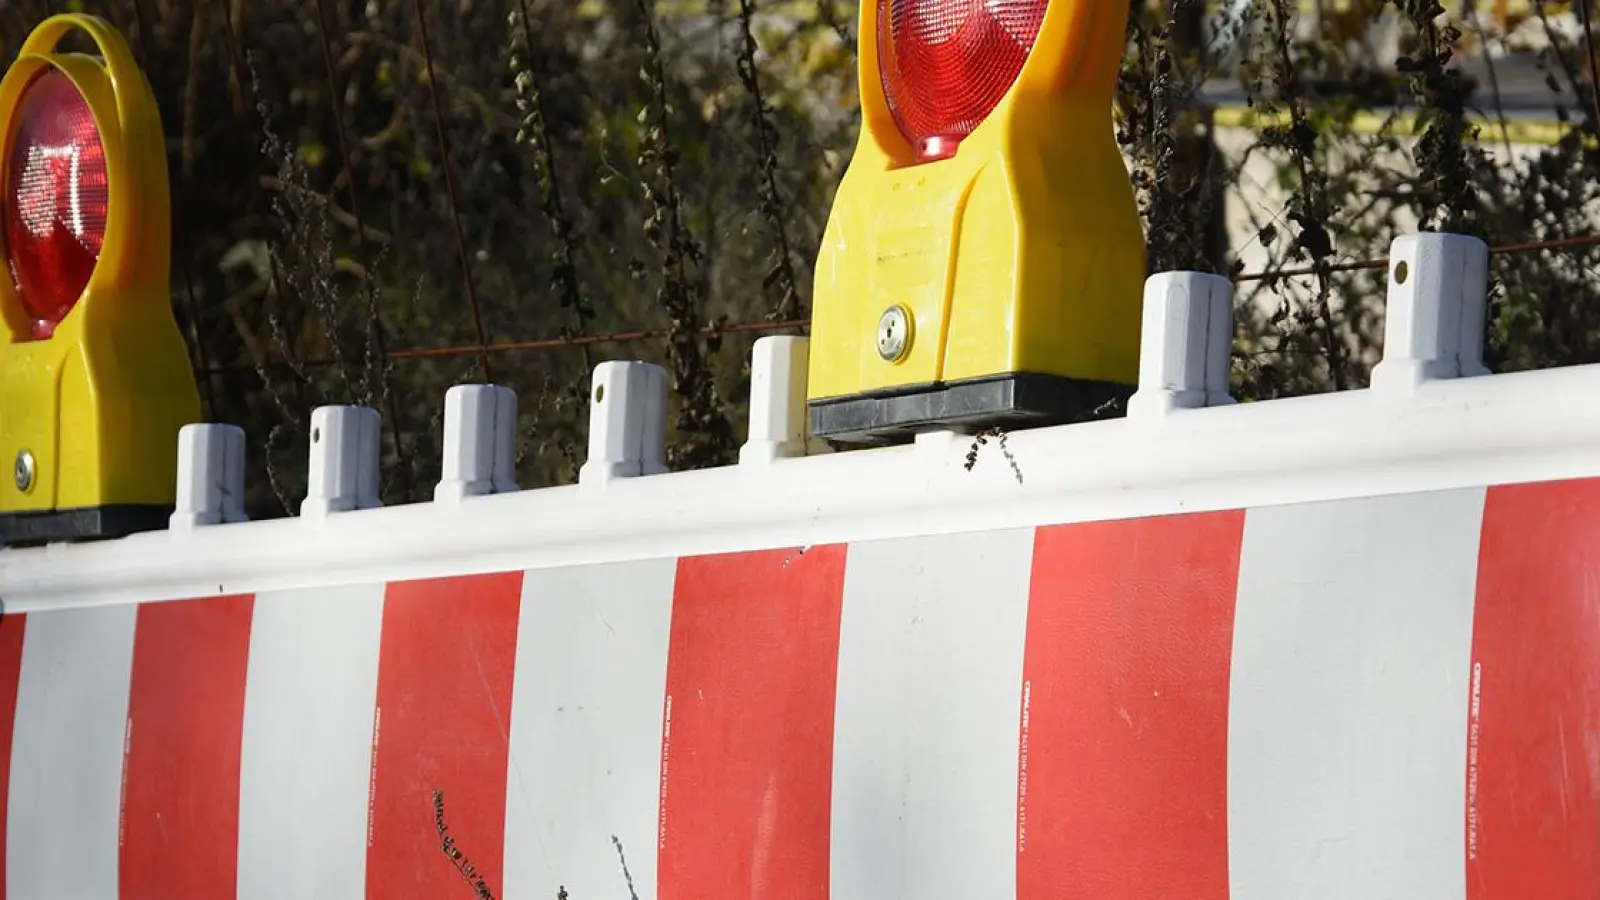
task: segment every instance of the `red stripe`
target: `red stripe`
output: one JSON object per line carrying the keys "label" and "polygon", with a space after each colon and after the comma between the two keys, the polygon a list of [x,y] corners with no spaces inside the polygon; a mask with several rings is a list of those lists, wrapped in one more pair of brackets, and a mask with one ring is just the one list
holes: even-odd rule
{"label": "red stripe", "polygon": [[1485,508],[1473,635],[1473,684],[1469,699],[1466,831],[1469,900],[1593,900],[1600,895],[1600,480],[1491,487]]}
{"label": "red stripe", "polygon": [[1233,621],[1244,513],[1227,512],[1039,528],[1036,538],[1024,666],[1024,699],[1020,743],[1017,895],[1020,900],[1173,898],[1226,900],[1228,893],[1227,793],[1227,722]]}
{"label": "red stripe", "polygon": [[6,825],[9,796],[10,770],[17,699],[26,621],[24,614],[0,614],[0,900],[5,900],[7,872],[6,865]]}
{"label": "red stripe", "polygon": [[367,896],[379,900],[407,897],[452,897],[463,893],[462,876],[443,852],[435,826],[433,791],[443,793],[446,823],[454,843],[498,897],[502,873],[509,725],[523,573],[516,572],[389,584],[385,596],[380,653],[367,864]]}
{"label": "red stripe", "polygon": [[247,666],[253,608],[252,596],[233,596],[141,605],[137,612],[125,750],[119,873],[121,897],[136,900],[159,897],[163,900],[221,900],[235,896],[237,877],[239,774]]}
{"label": "red stripe", "polygon": [[820,898],[828,897],[834,701],[846,547],[829,546],[681,559],[679,563],[671,625],[663,747],[661,815],[658,855],[660,900],[745,897]]}

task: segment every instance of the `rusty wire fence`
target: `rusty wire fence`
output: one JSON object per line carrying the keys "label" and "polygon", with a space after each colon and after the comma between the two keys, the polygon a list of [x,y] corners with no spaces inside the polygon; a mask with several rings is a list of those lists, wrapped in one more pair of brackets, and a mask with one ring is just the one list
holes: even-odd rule
{"label": "rusty wire fence", "polygon": [[[661,341],[675,332],[672,328],[622,331],[602,334],[562,336],[476,344],[406,347],[387,350],[381,357],[387,361],[401,361],[468,357],[477,358],[497,355]],[[1369,259],[1334,262],[1321,266],[1302,266],[1240,273],[1229,277],[1237,284],[1329,274],[1381,270],[1390,264],[1386,256]],[[700,335],[730,335],[807,334],[810,323],[806,318],[784,321],[741,322],[707,326],[696,331]],[[1600,246],[1600,233],[1594,234],[1489,247],[1490,256],[1565,250]],[[303,360],[302,365],[315,368],[335,365],[337,361],[328,357]],[[247,372],[248,368],[209,366],[201,371],[215,374]]]}

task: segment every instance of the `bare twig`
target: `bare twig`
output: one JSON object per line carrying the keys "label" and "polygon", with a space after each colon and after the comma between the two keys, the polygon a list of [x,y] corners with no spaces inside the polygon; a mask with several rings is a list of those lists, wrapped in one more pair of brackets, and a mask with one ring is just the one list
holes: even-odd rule
{"label": "bare twig", "polygon": [[622,843],[616,835],[612,835],[611,839],[617,854],[619,862],[631,900],[639,900],[630,871],[628,867]]}
{"label": "bare twig", "polygon": [[662,256],[662,280],[656,300],[673,324],[668,336],[668,355],[679,403],[676,416],[680,442],[671,452],[676,460],[691,468],[723,462],[734,450],[734,431],[722,407],[708,357],[709,347],[702,345],[703,250],[689,228],[676,172],[678,152],[668,136],[670,107],[660,41],[655,24],[652,0],[634,0],[640,16],[645,58],[641,74],[650,92],[640,118],[644,129],[639,160],[641,170],[654,173],[642,185],[650,212],[643,227],[646,238]]}
{"label": "bare twig", "polygon": [[777,301],[769,316],[774,319],[792,319],[801,314],[801,303],[792,262],[792,252],[786,221],[787,216],[778,185],[777,134],[761,87],[757,59],[758,46],[754,34],[755,0],[739,0],[740,20],[742,36],[737,53],[737,69],[740,79],[751,98],[752,108],[751,116],[760,173],[758,184],[758,204],[775,241],[771,266],[762,283],[776,293]]}
{"label": "bare twig", "polygon": [[449,835],[445,815],[443,791],[435,789],[432,794],[435,827],[440,843],[441,850],[464,880],[472,889],[477,900],[494,900],[494,895],[485,880],[466,856],[456,845],[453,837]]}
{"label": "bare twig", "polygon": [[[522,115],[516,139],[534,151],[535,175],[541,194],[541,207],[557,238],[553,259],[553,279],[559,291],[561,305],[568,309],[572,323],[568,336],[582,336],[586,331],[586,323],[595,316],[594,307],[583,294],[575,262],[578,252],[574,223],[565,209],[552,139],[544,111],[544,99],[538,74],[534,69],[535,53],[531,18],[526,0],[518,0],[518,7],[511,12],[512,46],[510,66],[514,74],[517,104]],[[589,346],[584,344],[582,350],[585,371],[591,371],[594,365]],[[522,41],[520,50],[516,45],[518,37]]]}
{"label": "bare twig", "polygon": [[[450,208],[464,285],[478,342],[481,346],[488,348],[488,341],[474,283],[454,177],[450,146],[435,76],[431,45],[427,29],[426,12],[422,0],[414,0],[413,5],[428,76],[429,91],[433,109],[447,196]],[[484,381],[489,383],[492,379],[487,350],[479,356],[479,368]]]}
{"label": "bare twig", "polygon": [[1310,120],[1305,93],[1291,49],[1291,26],[1288,0],[1269,0],[1268,8],[1274,53],[1273,72],[1280,95],[1289,108],[1291,123],[1289,128],[1273,127],[1264,132],[1263,139],[1288,150],[1299,175],[1295,196],[1291,203],[1287,217],[1298,226],[1297,247],[1310,256],[1317,286],[1313,309],[1322,335],[1322,345],[1334,391],[1345,390],[1346,383],[1343,347],[1337,332],[1330,306],[1332,283],[1328,260],[1333,252],[1333,238],[1326,225],[1333,211],[1326,187],[1326,175],[1315,162],[1317,132]]}

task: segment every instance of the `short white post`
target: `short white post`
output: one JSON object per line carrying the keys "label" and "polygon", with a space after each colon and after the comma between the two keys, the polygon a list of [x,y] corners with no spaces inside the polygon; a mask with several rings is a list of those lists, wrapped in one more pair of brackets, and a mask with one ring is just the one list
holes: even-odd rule
{"label": "short white post", "polygon": [[300,510],[304,518],[322,518],[331,513],[378,507],[379,474],[379,414],[371,408],[355,406],[325,406],[312,411],[307,496]]}
{"label": "short white post", "polygon": [[497,388],[494,417],[495,427],[494,455],[491,479],[495,493],[509,493],[521,490],[516,478],[519,429],[518,407],[517,396],[514,390],[502,386]]}
{"label": "short white post", "polygon": [[648,369],[648,378],[644,392],[635,392],[636,401],[643,424],[639,449],[639,474],[648,476],[666,473],[666,444],[670,377],[664,368],[652,365]]}
{"label": "short white post", "polygon": [[579,471],[579,484],[602,487],[613,479],[665,473],[664,454],[667,396],[667,374],[660,366],[638,361],[609,361],[597,365],[592,378],[588,458]]}
{"label": "short white post", "polygon": [[516,443],[516,395],[511,389],[498,385],[474,384],[454,386],[447,391],[445,404],[442,476],[434,495],[435,502],[458,502],[466,497],[517,490],[514,470]]}
{"label": "short white post", "polygon": [[1154,422],[1174,410],[1233,404],[1229,389],[1229,368],[1233,333],[1232,284],[1225,276],[1184,271],[1159,273],[1148,278],[1144,289],[1138,390],[1129,400],[1129,417]]}
{"label": "short white post", "polygon": [[765,464],[777,459],[806,456],[810,451],[807,395],[807,371],[809,356],[809,338],[797,336],[767,336],[756,341],[752,353],[748,439],[741,448],[739,458],[741,464]]}
{"label": "short white post", "polygon": [[188,531],[197,527],[247,521],[244,510],[245,458],[245,434],[242,428],[228,424],[202,423],[187,425],[180,429],[178,443],[175,509],[169,520],[169,529],[176,531]]}
{"label": "short white post", "polygon": [[1408,396],[1425,381],[1490,374],[1481,359],[1487,301],[1488,246],[1476,237],[1439,233],[1420,233],[1399,237],[1391,244],[1383,358],[1372,370],[1371,389],[1396,396]]}

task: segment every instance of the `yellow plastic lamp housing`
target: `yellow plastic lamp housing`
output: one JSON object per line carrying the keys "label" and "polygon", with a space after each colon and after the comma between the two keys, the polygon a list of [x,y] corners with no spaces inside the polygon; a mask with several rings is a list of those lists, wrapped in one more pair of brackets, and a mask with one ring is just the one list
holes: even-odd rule
{"label": "yellow plastic lamp housing", "polygon": [[1009,426],[1072,421],[1133,390],[1137,367],[1145,245],[1131,184],[1113,134],[1112,107],[1129,5],[1111,0],[861,0],[859,79],[864,120],[859,143],[836,195],[816,267],[808,388],[812,434],[844,444],[887,443],[917,431],[958,426]]}
{"label": "yellow plastic lamp housing", "polygon": [[[196,385],[169,301],[170,205],[163,134],[152,91],[120,34],[100,18],[74,14],[51,17],[30,35],[0,85],[0,244],[8,269],[0,278],[0,310],[5,332],[0,354],[0,460],[11,464],[11,477],[0,478],[0,537],[7,545],[112,537],[165,527],[174,503],[178,429],[201,418]],[[88,34],[100,55],[57,52],[57,44],[74,30]]]}

